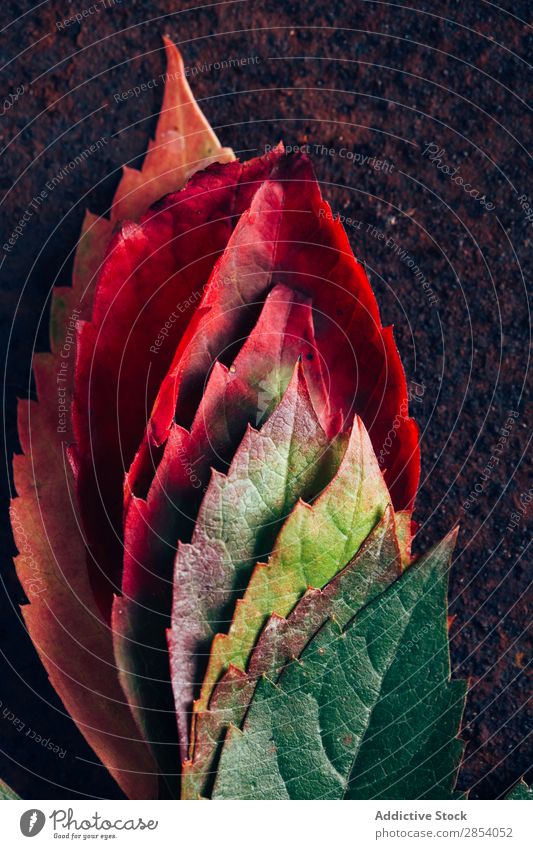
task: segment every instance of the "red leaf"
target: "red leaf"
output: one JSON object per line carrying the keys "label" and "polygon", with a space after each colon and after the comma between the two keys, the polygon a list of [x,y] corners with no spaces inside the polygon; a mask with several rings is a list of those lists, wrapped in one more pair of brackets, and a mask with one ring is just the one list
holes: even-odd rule
{"label": "red leaf", "polygon": [[339,412],[349,426],[355,412],[363,418],[384,471],[396,510],[412,508],[420,472],[418,432],[415,422],[408,418],[407,389],[403,368],[390,329],[381,326],[377,304],[365,273],[353,255],[345,231],[322,198],[308,158],[302,155],[281,157],[254,197],[250,209],[242,216],[205,289],[196,322],[186,330],[169,371],[162,384],[153,409],[141,452],[129,477],[132,488],[147,473],[147,455],[165,441],[174,420],[187,428],[198,406],[207,374],[219,355],[251,333],[259,305],[276,283],[296,288],[312,299],[317,348],[322,364],[332,413]]}
{"label": "red leaf", "polygon": [[227,243],[237,216],[249,205],[251,197],[281,152],[240,164],[214,165],[192,177],[184,190],[170,195],[143,216],[139,224],[125,223],[113,239],[99,277],[91,320],[79,328],[73,420],[76,443],[73,455],[81,514],[94,562],[89,564],[92,579],[104,611],[109,608],[112,588],[120,585],[122,551],[123,479],[139,445],[151,406],[181,337],[199,301],[214,263]]}

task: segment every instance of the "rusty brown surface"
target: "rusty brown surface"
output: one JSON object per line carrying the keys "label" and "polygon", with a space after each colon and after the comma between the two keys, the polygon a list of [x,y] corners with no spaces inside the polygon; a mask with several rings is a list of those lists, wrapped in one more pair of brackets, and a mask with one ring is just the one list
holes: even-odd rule
{"label": "rusty brown surface", "polygon": [[[490,3],[416,3],[416,10],[385,3],[317,3],[234,2],[193,9],[168,1],[110,3],[78,23],[59,26],[65,18],[94,4],[47,3],[19,18],[31,6],[7,1],[2,8],[2,94],[25,90],[1,116],[2,244],[46,182],[89,145],[104,137],[100,151],[67,175],[31,219],[1,267],[3,353],[8,353],[5,386],[8,459],[16,448],[15,397],[27,395],[31,350],[47,347],[47,297],[54,282],[66,283],[85,204],[98,213],[107,210],[122,162],[139,163],[161,102],[163,62],[161,34],[168,31],[182,47],[195,92],[221,139],[246,158],[281,138],[289,145],[308,145],[323,191],[336,211],[352,220],[346,224],[356,255],[365,262],[386,321],[394,323],[423,436],[423,483],[417,503],[419,550],[459,521],[461,530],[451,583],[451,650],[455,673],[471,679],[464,734],[468,744],[459,784],[475,797],[493,798],[503,793],[532,763],[526,739],[527,666],[531,653],[525,636],[531,476],[528,455],[531,409],[526,406],[529,372],[530,323],[525,285],[531,225],[520,197],[527,192],[526,115],[526,2],[506,2],[508,13]],[[116,797],[120,794],[61,710],[16,615],[16,604],[23,600],[8,556],[12,548],[4,509],[2,528],[6,541],[2,573],[7,593],[0,628],[2,658],[0,736],[3,754],[0,774],[26,798]],[[471,197],[445,173],[446,164],[486,200]],[[66,751],[62,758],[36,742],[29,729]],[[159,81],[138,95],[123,98],[122,92],[153,79]],[[237,68],[216,68],[229,59],[247,60]],[[426,148],[435,144],[441,160],[432,161]],[[425,278],[412,274],[411,258]]]}

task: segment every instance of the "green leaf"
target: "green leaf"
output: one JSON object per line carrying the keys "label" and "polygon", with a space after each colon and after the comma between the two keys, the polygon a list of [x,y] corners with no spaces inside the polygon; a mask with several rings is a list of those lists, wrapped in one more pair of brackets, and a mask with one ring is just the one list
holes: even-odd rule
{"label": "green leaf", "polygon": [[512,789],[505,798],[508,800],[533,800],[533,788],[526,783],[522,778]]}
{"label": "green leaf", "polygon": [[341,628],[363,607],[401,574],[401,558],[392,508],[387,508],[383,518],[369,536],[355,557],[323,590],[314,589],[307,591],[287,618],[272,616],[265,626],[253,651],[246,674],[231,666],[216,686],[211,697],[208,711],[199,714],[196,719],[193,756],[184,766],[181,797],[191,799],[208,796],[211,786],[215,759],[229,724],[241,725],[259,679],[263,674],[275,681],[284,665],[295,657],[299,657],[307,644],[329,617],[333,617]]}
{"label": "green leaf", "polygon": [[456,537],[453,532],[342,628],[330,619],[309,643],[301,657],[287,666],[276,683],[264,677],[258,685],[242,731],[234,725],[229,729],[221,755],[213,798],[296,799],[451,799],[460,797],[453,789],[464,746],[457,738],[466,690],[465,682],[451,681],[446,618],[447,570]]}
{"label": "green leaf", "polygon": [[195,710],[205,710],[214,685],[230,663],[244,671],[256,640],[266,620],[274,613],[285,618],[308,587],[321,588],[342,568],[349,562],[383,514],[391,500],[367,433],[361,420],[355,417],[347,449],[336,475],[312,506],[300,500],[280,531],[275,547],[268,563],[256,565],[243,599],[238,601],[229,634],[217,634],[213,642],[209,664],[199,700],[195,703]]}
{"label": "green leaf", "polygon": [[214,635],[228,626],[237,599],[243,595],[255,563],[270,553],[280,526],[290,513],[299,497],[313,499],[333,475],[338,464],[339,440],[330,445],[313,407],[301,363],[297,364],[284,398],[259,432],[249,426],[226,475],[214,470],[200,509],[191,543],[179,543],[175,564],[172,626],[168,634],[173,687],[181,740],[186,739],[188,718],[196,685],[202,683],[202,662]]}

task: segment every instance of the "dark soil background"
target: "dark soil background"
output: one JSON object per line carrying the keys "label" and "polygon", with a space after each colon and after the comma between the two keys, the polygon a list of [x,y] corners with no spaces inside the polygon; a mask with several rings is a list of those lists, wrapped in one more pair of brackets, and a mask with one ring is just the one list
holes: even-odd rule
{"label": "dark soil background", "polygon": [[[531,660],[526,605],[531,506],[530,411],[526,403],[530,365],[530,329],[526,266],[532,222],[527,220],[527,142],[528,2],[518,0],[453,2],[413,0],[410,6],[392,2],[280,2],[256,0],[209,4],[107,0],[81,23],[57,28],[64,19],[96,4],[88,1],[31,3],[3,1],[1,12],[1,100],[24,86],[23,94],[0,116],[2,245],[32,199],[63,166],[104,135],[108,143],[56,186],[10,252],[0,251],[2,298],[1,332],[5,359],[4,401],[7,450],[3,476],[9,491],[11,455],[18,449],[15,421],[15,398],[27,396],[32,351],[48,348],[48,297],[53,284],[69,282],[71,259],[86,205],[99,214],[107,210],[123,163],[139,164],[154,127],[163,92],[161,85],[117,104],[113,95],[159,76],[164,71],[161,35],[167,31],[180,44],[187,66],[199,65],[192,87],[222,141],[246,159],[282,137],[286,144],[309,144],[319,181],[333,209],[361,223],[347,226],[355,253],[365,262],[386,322],[393,322],[414,399],[411,409],[422,427],[423,481],[417,503],[420,548],[461,522],[459,545],[451,579],[451,652],[455,675],[470,679],[463,737],[468,742],[459,784],[477,798],[496,798],[530,767],[527,667]],[[2,503],[3,609],[0,620],[0,775],[25,798],[120,797],[119,791],[61,708],[19,619],[18,606],[24,599],[10,559],[14,549],[8,526],[6,496]],[[446,163],[486,197],[485,205],[468,194],[423,153],[432,144]],[[392,238],[416,262],[438,300],[432,304],[419,279],[372,227]],[[53,755],[17,728],[23,723],[62,748],[65,756]],[[256,56],[238,69],[209,70],[201,65]],[[505,426],[511,411],[518,413],[511,428]],[[491,455],[500,459],[486,474]]]}

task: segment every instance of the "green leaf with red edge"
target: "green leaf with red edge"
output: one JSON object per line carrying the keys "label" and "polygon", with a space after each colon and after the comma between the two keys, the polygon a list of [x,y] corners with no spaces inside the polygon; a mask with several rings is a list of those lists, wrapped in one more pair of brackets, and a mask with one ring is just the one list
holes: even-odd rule
{"label": "green leaf with red edge", "polygon": [[[14,457],[14,480],[18,497],[13,499],[11,509],[13,531],[19,556],[14,560],[18,576],[30,603],[21,609],[26,626],[53,685],[74,722],[125,793],[132,798],[150,798],[157,795],[156,766],[132,716],[118,680],[109,626],[104,620],[87,577],[86,550],[75,503],[73,475],[66,456],[66,445],[73,439],[69,415],[58,417],[58,403],[68,411],[72,402],[77,322],[91,318],[96,279],[119,213],[131,217],[143,213],[159,192],[180,189],[184,163],[197,161],[201,131],[197,110],[190,106],[190,91],[186,82],[170,83],[165,90],[166,118],[159,120],[153,153],[134,178],[132,168],[119,184],[110,220],[86,213],[75,256],[72,287],[55,288],[52,297],[50,331],[51,353],[36,354],[33,361],[38,401],[19,400],[18,421],[23,455]],[[177,121],[186,102],[187,123],[194,112],[194,125],[189,129]],[[178,61],[176,48],[166,42],[170,70]],[[191,137],[179,141],[179,126]],[[205,132],[212,141],[210,127],[205,123]]]}
{"label": "green leaf with red edge", "polygon": [[228,634],[217,634],[213,641],[209,662],[199,699],[194,704],[195,713],[207,707],[213,688],[220,676],[231,664],[244,671],[254,645],[266,620],[273,614],[285,617],[308,587],[322,588],[350,561],[383,514],[390,502],[390,496],[362,421],[355,418],[345,454],[333,479],[311,506],[300,500],[282,527],[268,562],[256,565],[242,600],[237,602],[233,619]]}
{"label": "green leaf with red edge", "polygon": [[288,517],[298,498],[313,500],[330,480],[337,467],[345,440],[331,446],[314,410],[304,377],[302,366],[298,364],[282,401],[259,431],[249,427],[233,459],[227,474],[213,472],[198,515],[191,543],[179,545],[175,563],[172,620],[169,636],[169,648],[174,696],[183,751],[188,751],[188,722],[194,694],[200,685],[205,656],[215,633],[225,630],[230,621],[236,600],[243,596],[254,564],[270,554],[281,523]]}
{"label": "green leaf with red edge", "polygon": [[262,422],[281,399],[297,360],[301,358],[308,385],[321,422],[331,437],[340,423],[330,418],[320,361],[316,352],[310,302],[296,292],[280,285],[273,289],[266,301],[256,325],[229,370],[218,363],[212,371],[190,433],[176,425],[172,430],[146,500],[134,497],[130,500],[125,520],[125,552],[122,596],[115,599],[112,619],[116,656],[124,689],[141,726],[152,743],[163,772],[174,773],[176,761],[175,724],[165,633],[170,624],[172,575],[177,543],[190,540],[199,505],[213,468],[225,471],[249,425]]}
{"label": "green leaf with red edge", "polygon": [[286,666],[276,681],[264,676],[257,686],[242,729],[230,725],[218,764],[213,799],[456,799],[462,796],[453,789],[464,746],[458,737],[466,690],[465,682],[451,681],[446,614],[447,575],[455,539],[454,532],[361,610],[343,627],[330,618],[307,645],[300,657]]}
{"label": "green leaf with red edge", "polygon": [[359,610],[401,574],[401,560],[392,510],[388,508],[355,557],[322,590],[312,589],[307,591],[287,617],[272,616],[265,625],[250,657],[245,673],[231,666],[217,683],[210,698],[208,710],[195,716],[190,759],[183,765],[182,798],[196,799],[208,796],[215,776],[215,765],[223,739],[230,724],[240,727],[252,699],[258,680],[264,675],[275,682],[286,663],[301,655],[305,647],[328,619],[333,617],[342,628]]}

